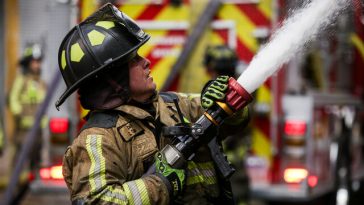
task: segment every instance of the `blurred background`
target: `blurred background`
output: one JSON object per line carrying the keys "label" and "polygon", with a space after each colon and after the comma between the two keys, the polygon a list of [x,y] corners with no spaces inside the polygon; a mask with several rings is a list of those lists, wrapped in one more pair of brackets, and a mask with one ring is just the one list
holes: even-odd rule
{"label": "blurred background", "polygon": [[[247,67],[261,46],[268,42],[274,30],[281,25],[282,21],[308,0],[116,0],[112,1],[98,0],[2,0],[0,4],[0,149],[0,203],[11,204],[70,204],[68,192],[61,173],[62,156],[66,148],[73,140],[82,124],[87,111],[81,108],[75,93],[58,111],[54,105],[65,86],[61,78],[58,65],[58,48],[63,38],[72,27],[108,1],[113,3],[152,36],[151,40],[139,50],[139,54],[150,59],[153,77],[157,84],[157,90],[199,93],[206,82],[221,71],[238,77]],[[303,52],[295,56],[253,93],[254,100],[251,104],[252,117],[249,127],[238,139],[228,140],[224,146],[237,171],[231,180],[238,204],[361,204],[364,199],[363,179],[364,175],[364,146],[363,142],[364,114],[363,108],[364,92],[364,0],[348,0],[350,6],[338,15],[336,21],[320,32],[313,41],[309,42]]]}

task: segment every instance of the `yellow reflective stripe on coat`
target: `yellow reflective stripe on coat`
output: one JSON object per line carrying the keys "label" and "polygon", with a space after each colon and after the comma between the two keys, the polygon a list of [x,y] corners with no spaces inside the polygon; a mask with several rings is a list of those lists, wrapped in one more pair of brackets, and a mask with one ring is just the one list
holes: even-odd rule
{"label": "yellow reflective stripe on coat", "polygon": [[20,123],[20,127],[24,129],[31,128],[33,126],[34,122],[34,117],[32,116],[21,116]]}
{"label": "yellow reflective stripe on coat", "polygon": [[126,204],[127,198],[124,192],[120,189],[115,188],[111,187],[107,187],[106,180],[106,163],[105,159],[102,154],[102,135],[88,135],[86,141],[86,149],[88,154],[90,158],[91,164],[89,172],[89,181],[91,189],[90,190],[91,195],[97,195],[101,200],[118,204]]}
{"label": "yellow reflective stripe on coat", "polygon": [[191,161],[191,162],[188,163],[188,172],[187,185],[191,185],[199,183],[202,183],[208,185],[216,184],[217,182],[216,174],[213,162],[197,163]]}
{"label": "yellow reflective stripe on coat", "polygon": [[20,102],[19,96],[24,82],[24,78],[20,75],[21,76],[16,77],[15,81],[11,90],[10,97],[10,109],[12,113],[16,115],[20,114],[22,110],[22,106]]}
{"label": "yellow reflective stripe on coat", "polygon": [[123,187],[125,191],[126,195],[129,200],[130,204],[141,205],[139,204],[145,205],[149,205],[151,204],[149,198],[147,189],[143,180],[141,179],[137,179],[137,180],[126,182],[128,183],[123,184]]}

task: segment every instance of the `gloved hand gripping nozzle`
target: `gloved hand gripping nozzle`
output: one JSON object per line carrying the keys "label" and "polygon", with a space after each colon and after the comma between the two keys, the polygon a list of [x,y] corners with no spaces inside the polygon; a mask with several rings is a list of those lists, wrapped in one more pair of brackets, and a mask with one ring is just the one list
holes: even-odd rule
{"label": "gloved hand gripping nozzle", "polygon": [[174,168],[181,168],[185,166],[185,162],[193,157],[198,148],[205,144],[209,146],[213,159],[222,177],[227,178],[234,172],[234,168],[231,166],[226,157],[222,152],[221,148],[218,144],[216,137],[216,134],[219,127],[224,121],[227,118],[243,108],[252,101],[252,97],[234,78],[230,77],[228,80],[228,86],[224,100],[218,100],[214,102],[196,122],[189,126],[183,123],[179,126],[167,127],[164,134],[168,135],[169,132],[174,139],[175,143],[171,145],[168,145],[161,150],[161,152],[165,157],[169,165]]}

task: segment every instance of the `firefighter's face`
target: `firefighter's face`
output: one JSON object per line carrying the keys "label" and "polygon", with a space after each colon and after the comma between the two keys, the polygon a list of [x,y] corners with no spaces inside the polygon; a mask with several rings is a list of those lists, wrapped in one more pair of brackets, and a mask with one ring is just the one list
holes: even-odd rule
{"label": "firefighter's face", "polygon": [[36,59],[32,59],[29,64],[29,67],[32,73],[36,74],[40,74],[41,70],[41,61]]}
{"label": "firefighter's face", "polygon": [[135,100],[141,102],[143,102],[149,98],[153,95],[156,89],[156,85],[153,80],[153,79],[150,75],[150,62],[149,60],[138,55],[128,62],[129,70],[129,82],[131,97]]}

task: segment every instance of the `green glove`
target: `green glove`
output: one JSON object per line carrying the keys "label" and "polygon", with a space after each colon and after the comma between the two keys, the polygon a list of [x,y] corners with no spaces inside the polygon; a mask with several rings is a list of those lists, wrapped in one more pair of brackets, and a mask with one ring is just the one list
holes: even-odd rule
{"label": "green glove", "polygon": [[201,104],[204,109],[208,109],[209,108],[213,105],[215,101],[223,101],[225,98],[225,94],[227,90],[228,86],[228,84],[229,76],[218,76],[215,80],[211,81],[205,85],[205,87],[202,92],[201,99]]}
{"label": "green glove", "polygon": [[173,196],[176,196],[181,193],[185,182],[185,170],[183,169],[176,169],[171,167],[166,160],[165,156],[160,152],[156,152],[155,159],[156,173],[163,176],[163,177],[169,181],[169,187],[167,183],[167,186],[173,194]]}

